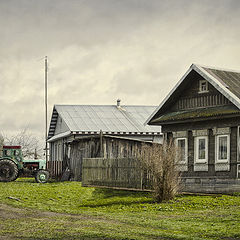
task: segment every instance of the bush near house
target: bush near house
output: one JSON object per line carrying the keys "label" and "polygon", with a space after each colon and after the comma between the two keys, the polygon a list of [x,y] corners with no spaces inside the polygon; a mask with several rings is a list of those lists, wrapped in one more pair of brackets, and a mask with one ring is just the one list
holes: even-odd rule
{"label": "bush near house", "polygon": [[153,144],[150,146],[145,144],[143,146],[139,157],[138,157],[142,165],[142,167],[146,172],[152,176],[152,188],[154,193],[153,195],[154,199],[158,202],[167,201],[174,199],[180,188],[180,173],[178,170],[177,165],[179,161],[178,159],[180,154],[178,154],[178,150],[175,146],[174,141],[169,141],[168,143],[158,144]]}

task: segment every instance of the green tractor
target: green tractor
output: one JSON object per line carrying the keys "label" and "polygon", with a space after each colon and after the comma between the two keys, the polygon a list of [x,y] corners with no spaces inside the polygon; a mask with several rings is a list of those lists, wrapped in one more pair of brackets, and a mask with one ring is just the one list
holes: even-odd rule
{"label": "green tractor", "polygon": [[22,153],[21,146],[3,146],[3,153],[1,158],[0,156],[0,182],[8,182],[16,180],[19,176],[28,175],[36,176],[35,177],[36,182],[41,183],[45,183],[48,181],[49,177],[49,173],[46,169],[46,162],[47,161],[38,159],[28,160],[24,160],[23,157]]}

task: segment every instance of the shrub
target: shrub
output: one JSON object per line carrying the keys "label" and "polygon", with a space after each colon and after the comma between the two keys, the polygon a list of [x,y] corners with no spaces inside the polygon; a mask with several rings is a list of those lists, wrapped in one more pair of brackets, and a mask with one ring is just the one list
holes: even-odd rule
{"label": "shrub", "polygon": [[178,158],[179,154],[172,140],[168,143],[164,143],[163,145],[157,144],[153,144],[152,146],[148,145],[143,145],[140,157],[139,156],[143,168],[147,173],[151,175],[152,179],[152,187],[154,191],[154,199],[158,202],[167,201],[173,199],[179,190],[180,184],[180,173],[177,168]]}

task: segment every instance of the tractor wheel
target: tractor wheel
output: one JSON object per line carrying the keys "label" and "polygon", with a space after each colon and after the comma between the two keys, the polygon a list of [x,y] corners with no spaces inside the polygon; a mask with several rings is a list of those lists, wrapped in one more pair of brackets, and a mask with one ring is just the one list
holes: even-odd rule
{"label": "tractor wheel", "polygon": [[19,172],[16,164],[12,161],[8,159],[2,159],[4,160],[0,160],[0,182],[8,182],[16,180],[18,176],[18,172]]}
{"label": "tractor wheel", "polygon": [[49,172],[45,170],[40,170],[36,173],[35,178],[36,182],[39,183],[46,183],[49,179]]}

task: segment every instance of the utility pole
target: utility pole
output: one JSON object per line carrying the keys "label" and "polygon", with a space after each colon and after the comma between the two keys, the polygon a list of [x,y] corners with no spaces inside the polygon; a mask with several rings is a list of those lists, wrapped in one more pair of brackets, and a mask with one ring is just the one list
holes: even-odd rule
{"label": "utility pole", "polygon": [[47,141],[48,131],[47,120],[48,106],[47,102],[48,98],[47,99],[48,95],[47,89],[48,81],[48,59],[46,55],[45,58],[45,152],[46,164],[48,160],[48,146]]}

